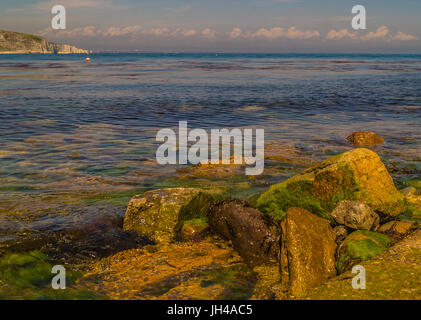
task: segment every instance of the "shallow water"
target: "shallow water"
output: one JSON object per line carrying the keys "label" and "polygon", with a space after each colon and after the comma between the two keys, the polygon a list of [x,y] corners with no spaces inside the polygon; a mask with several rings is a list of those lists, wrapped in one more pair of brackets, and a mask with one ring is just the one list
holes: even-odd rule
{"label": "shallow water", "polygon": [[123,214],[131,195],[153,188],[182,185],[201,185],[243,198],[275,182],[285,179],[306,166],[302,163],[266,164],[277,170],[266,178],[253,181],[243,177],[221,181],[197,178],[180,179],[175,167],[157,165],[155,160],[156,134],[160,128],[177,126],[179,120],[188,120],[189,128],[251,127],[265,129],[267,143],[293,146],[303,158],[313,161],[321,160],[332,154],[350,149],[345,138],[355,130],[371,130],[384,137],[387,143],[375,149],[386,163],[399,186],[406,179],[420,178],[421,165],[421,55],[317,55],[207,54],[92,54],[90,64],[84,61],[84,55],[0,55],[0,242],[33,233],[45,233],[72,227],[92,216],[107,213]]}

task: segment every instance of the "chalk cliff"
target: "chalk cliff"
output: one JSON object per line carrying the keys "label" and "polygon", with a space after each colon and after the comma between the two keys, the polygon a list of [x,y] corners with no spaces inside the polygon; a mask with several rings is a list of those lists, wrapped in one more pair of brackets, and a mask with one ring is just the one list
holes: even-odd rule
{"label": "chalk cliff", "polygon": [[41,53],[70,54],[74,53],[79,54],[86,54],[91,53],[91,51],[78,48],[70,45],[64,44],[60,44],[49,42],[44,38],[39,36],[9,31],[0,30],[0,54],[8,54]]}

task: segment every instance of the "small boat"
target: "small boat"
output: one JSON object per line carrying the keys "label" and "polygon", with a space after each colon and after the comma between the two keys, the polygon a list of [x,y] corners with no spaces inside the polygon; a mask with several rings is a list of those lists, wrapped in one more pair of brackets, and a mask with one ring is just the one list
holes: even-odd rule
{"label": "small boat", "polygon": [[90,62],[91,60],[88,56],[85,60],[86,62]]}

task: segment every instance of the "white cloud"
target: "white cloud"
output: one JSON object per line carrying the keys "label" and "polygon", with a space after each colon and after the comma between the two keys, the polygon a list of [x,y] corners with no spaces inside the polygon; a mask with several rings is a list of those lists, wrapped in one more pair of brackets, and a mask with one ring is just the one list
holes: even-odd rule
{"label": "white cloud", "polygon": [[385,26],[381,26],[375,31],[377,32],[371,32],[366,35],[361,37],[361,40],[368,41],[366,40],[381,39],[388,39],[389,31],[387,27]]}
{"label": "white cloud", "polygon": [[201,35],[208,38],[214,38],[216,34],[217,33],[213,30],[209,28],[205,28],[207,29],[202,30]]}
{"label": "white cloud", "polygon": [[349,32],[347,29],[343,29],[339,31],[333,30],[333,29],[329,31],[326,37],[329,40],[337,40],[349,38],[350,39],[357,39],[357,35],[354,33]]}
{"label": "white cloud", "polygon": [[232,31],[228,33],[228,36],[232,38],[238,38],[242,36],[243,32],[241,28],[235,27]]}
{"label": "white cloud", "polygon": [[409,41],[418,40],[418,37],[412,35],[406,34],[402,32],[398,32],[393,38],[393,40],[405,41]]}

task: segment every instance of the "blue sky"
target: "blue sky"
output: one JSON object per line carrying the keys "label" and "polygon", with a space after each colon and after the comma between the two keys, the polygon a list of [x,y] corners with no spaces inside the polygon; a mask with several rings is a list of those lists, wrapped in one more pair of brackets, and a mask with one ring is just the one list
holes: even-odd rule
{"label": "blue sky", "polygon": [[[421,53],[421,0],[403,0],[399,1],[383,0],[319,0],[214,0],[210,1],[198,0],[153,0],[149,1],[119,0],[31,0],[2,0],[0,4],[0,29],[11,30],[44,35],[48,40],[73,44],[84,48],[96,50],[142,51],[251,52],[402,52]],[[63,31],[51,30],[51,8],[56,4],[64,5],[67,11],[67,29]],[[367,30],[354,31],[351,26],[351,8],[357,4],[365,5],[367,12]]]}

